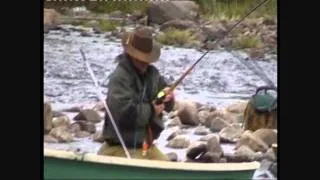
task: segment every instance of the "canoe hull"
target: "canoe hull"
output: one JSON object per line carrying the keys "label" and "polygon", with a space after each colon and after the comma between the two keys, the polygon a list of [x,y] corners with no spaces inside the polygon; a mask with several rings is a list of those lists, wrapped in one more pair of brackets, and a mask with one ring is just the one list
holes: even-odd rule
{"label": "canoe hull", "polygon": [[203,171],[168,169],[164,169],[145,167],[110,164],[91,162],[87,162],[78,160],[64,159],[53,157],[48,157],[44,156],[44,179],[111,179],[132,179],[130,178],[139,179],[252,179],[255,169],[248,170],[230,171]]}

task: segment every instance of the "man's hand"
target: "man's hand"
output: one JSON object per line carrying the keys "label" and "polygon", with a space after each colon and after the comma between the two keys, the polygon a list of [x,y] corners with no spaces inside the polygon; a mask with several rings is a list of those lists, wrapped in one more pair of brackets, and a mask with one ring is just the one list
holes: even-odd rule
{"label": "man's hand", "polygon": [[153,102],[153,107],[154,105],[155,112],[157,116],[161,114],[165,107],[163,103],[158,105],[157,106],[155,102]]}
{"label": "man's hand", "polygon": [[163,102],[167,102],[171,101],[174,97],[173,91],[168,94],[167,93],[169,91],[170,87],[166,87],[162,90],[166,93],[164,94],[167,94],[166,97]]}

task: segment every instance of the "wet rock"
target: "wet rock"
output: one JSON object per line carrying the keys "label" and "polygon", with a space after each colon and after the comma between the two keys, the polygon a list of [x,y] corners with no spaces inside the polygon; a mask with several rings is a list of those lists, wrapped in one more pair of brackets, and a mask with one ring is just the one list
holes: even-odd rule
{"label": "wet rock", "polygon": [[63,126],[61,126],[59,127],[54,128],[50,131],[49,135],[50,135],[56,139],[57,139],[59,143],[67,142],[71,142],[73,141],[73,137],[72,136],[70,132],[69,134],[67,127]]}
{"label": "wet rock", "polygon": [[79,123],[75,123],[71,124],[69,128],[69,132],[74,133],[81,131],[81,128]]}
{"label": "wet rock", "polygon": [[237,120],[233,113],[231,113],[227,111],[224,109],[219,109],[211,113],[210,117],[208,118],[212,120],[213,119],[218,117],[222,119],[226,122],[230,124],[236,123]]}
{"label": "wet rock", "polygon": [[272,148],[269,148],[266,153],[263,154],[263,159],[266,159],[270,161],[274,161],[272,162],[276,161],[276,157],[274,152]]}
{"label": "wet rock", "polygon": [[237,141],[235,148],[236,149],[243,145],[247,145],[249,147],[254,151],[256,152],[260,151],[264,153],[265,152],[267,151],[268,147],[268,145],[261,140],[261,139],[254,136],[250,130],[246,130],[240,137],[239,141]]}
{"label": "wet rock", "polygon": [[148,22],[149,26],[151,24],[161,24],[167,21],[176,19],[189,20],[193,20],[196,18],[199,7],[195,2],[191,1],[150,1],[150,3],[147,9]]}
{"label": "wet rock", "polygon": [[186,134],[188,133],[188,131],[180,129],[176,131],[172,133],[170,133],[172,134],[168,136],[167,141],[169,141],[176,137],[176,136]]}
{"label": "wet rock", "polygon": [[88,32],[84,31],[80,33],[80,36],[85,37],[92,37],[92,35]]}
{"label": "wet rock", "polygon": [[207,128],[203,126],[201,126],[197,127],[194,131],[194,134],[197,135],[201,135],[201,136],[209,134],[210,132]]}
{"label": "wet rock", "polygon": [[240,146],[235,152],[235,155],[238,156],[243,156],[247,158],[249,162],[250,161],[253,161],[256,157],[256,153],[246,145],[244,145]]}
{"label": "wet rock", "polygon": [[181,122],[179,117],[174,117],[176,118],[173,118],[167,126],[170,127],[177,126],[181,125]]}
{"label": "wet rock", "polygon": [[52,123],[54,128],[57,127],[62,126],[69,127],[69,126],[71,123],[69,118],[67,117],[69,116],[62,116],[60,117],[55,117],[52,119]]}
{"label": "wet rock", "polygon": [[226,121],[219,117],[217,117],[215,118],[210,121],[209,120],[210,124],[209,127],[212,132],[219,132],[224,128],[230,126],[230,124],[226,122]]}
{"label": "wet rock", "polygon": [[48,9],[44,8],[43,22],[44,24],[44,31],[49,32],[49,30],[50,30],[57,26],[57,20],[59,16],[59,15],[56,10],[52,9]]}
{"label": "wet rock", "polygon": [[227,111],[231,113],[244,113],[245,109],[247,105],[247,103],[246,101],[244,102],[239,101],[241,102],[236,102],[230,105],[226,108]]}
{"label": "wet rock", "polygon": [[210,113],[215,112],[213,111],[217,110],[217,108],[213,106],[200,105],[198,108],[198,112],[200,113],[202,111],[206,111]]}
{"label": "wet rock", "polygon": [[103,102],[100,101],[91,109],[98,112],[99,111],[107,112],[106,111],[106,109]]}
{"label": "wet rock", "polygon": [[104,138],[102,132],[103,131],[96,131],[96,133],[94,133],[92,137],[93,141],[97,142],[102,143],[104,142]]}
{"label": "wet rock", "polygon": [[187,158],[193,160],[197,159],[195,158],[198,157],[200,155],[205,153],[206,151],[207,153],[207,145],[205,144],[200,144],[199,146],[193,147],[188,149],[186,153]]}
{"label": "wet rock", "polygon": [[91,133],[91,134],[96,132],[96,128],[95,124],[89,121],[77,121],[76,124],[77,122],[80,126],[81,131],[87,131],[87,132]]}
{"label": "wet rock", "polygon": [[228,163],[232,163],[245,162],[250,162],[250,161],[247,156],[238,155],[232,154],[226,154],[225,153],[224,158],[226,158]]}
{"label": "wet rock", "polygon": [[199,111],[198,115],[200,123],[202,124],[206,124],[205,123],[208,119],[208,118],[210,115],[210,111],[204,110],[200,110],[202,111]]}
{"label": "wet rock", "polygon": [[206,163],[216,163],[220,162],[220,154],[211,152],[207,152],[203,154],[199,159],[201,162]]}
{"label": "wet rock", "polygon": [[90,136],[90,133],[86,131],[79,131],[75,133],[75,137],[80,138],[82,138]]}
{"label": "wet rock", "polygon": [[208,141],[212,138],[217,138],[219,141],[220,144],[220,139],[219,135],[215,134],[209,134],[205,136],[200,138],[199,140],[202,141]]}
{"label": "wet rock", "polygon": [[249,57],[252,59],[263,59],[265,56],[265,50],[262,48],[251,48],[248,53]]}
{"label": "wet rock", "polygon": [[259,129],[254,132],[253,135],[256,136],[256,137],[261,139],[264,143],[268,145],[268,147],[271,147],[271,145],[277,143],[277,133],[272,129],[268,129],[262,128],[264,129]]}
{"label": "wet rock", "polygon": [[53,126],[52,123],[52,108],[50,103],[48,102],[44,102],[44,134],[46,134],[50,132]]}
{"label": "wet rock", "polygon": [[67,115],[59,111],[55,111],[53,110],[52,112],[52,116],[53,118],[56,117],[66,116]]}
{"label": "wet rock", "polygon": [[44,142],[49,143],[59,143],[59,141],[55,138],[50,135],[44,135]]}
{"label": "wet rock", "polygon": [[97,123],[101,122],[101,118],[99,114],[95,111],[90,109],[84,109],[86,110],[81,110],[73,119],[77,121],[81,120],[88,121],[95,123]]}
{"label": "wet rock", "polygon": [[160,30],[163,31],[164,31],[169,28],[173,28],[183,30],[195,28],[198,26],[194,23],[194,21],[187,20],[173,19],[175,20],[171,20],[164,23],[160,26]]}
{"label": "wet rock", "polygon": [[219,138],[215,137],[212,137],[207,143],[207,151],[214,153],[217,155],[218,155],[219,159],[223,154],[223,151],[221,146],[220,145]]}
{"label": "wet rock", "polygon": [[198,118],[198,114],[197,107],[196,103],[191,101],[186,100],[176,101],[177,109],[177,115],[179,118],[182,124],[191,125],[197,125],[200,123]]}
{"label": "wet rock", "polygon": [[219,133],[219,137],[221,138],[221,142],[226,143],[232,142],[230,143],[232,143],[237,141],[240,137],[243,131],[240,125],[238,124],[231,124],[233,125],[223,128]]}
{"label": "wet rock", "polygon": [[178,161],[178,156],[175,152],[171,152],[166,154],[168,156],[169,160],[169,161],[176,162]]}
{"label": "wet rock", "polygon": [[180,136],[177,136],[171,140],[170,140],[166,146],[167,147],[173,148],[176,149],[182,149],[186,148],[190,145],[190,141],[187,137],[183,135],[178,135]]}

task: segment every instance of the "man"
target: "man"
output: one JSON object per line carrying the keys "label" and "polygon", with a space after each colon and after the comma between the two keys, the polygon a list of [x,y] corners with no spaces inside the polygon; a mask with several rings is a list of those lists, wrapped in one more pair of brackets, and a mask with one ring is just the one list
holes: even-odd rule
{"label": "man", "polygon": [[[152,32],[146,27],[138,27],[131,33],[125,32],[122,39],[122,44],[125,52],[117,57],[119,63],[114,71],[110,76],[108,88],[107,104],[123,139],[127,147],[132,158],[159,160],[168,160],[167,156],[161,153],[153,144],[153,140],[157,139],[164,128],[162,120],[162,111],[164,110],[168,112],[172,110],[174,105],[174,98],[172,92],[167,95],[162,104],[157,105],[154,101],[158,93],[162,90],[168,92],[167,84],[156,68],[150,64],[158,61],[160,54],[160,45],[153,41],[152,36]],[[103,130],[103,134],[105,141],[97,154],[112,156],[120,156],[125,157],[125,152],[110,121],[108,114],[106,114]],[[145,155],[143,148],[147,146],[147,152]]]}

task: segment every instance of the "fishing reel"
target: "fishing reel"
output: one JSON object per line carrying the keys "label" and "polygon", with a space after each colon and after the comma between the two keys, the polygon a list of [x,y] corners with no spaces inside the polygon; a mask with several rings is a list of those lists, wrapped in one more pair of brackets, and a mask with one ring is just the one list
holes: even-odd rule
{"label": "fishing reel", "polygon": [[157,94],[157,96],[155,100],[155,104],[157,105],[162,104],[166,97],[166,94],[163,90],[161,91]]}

